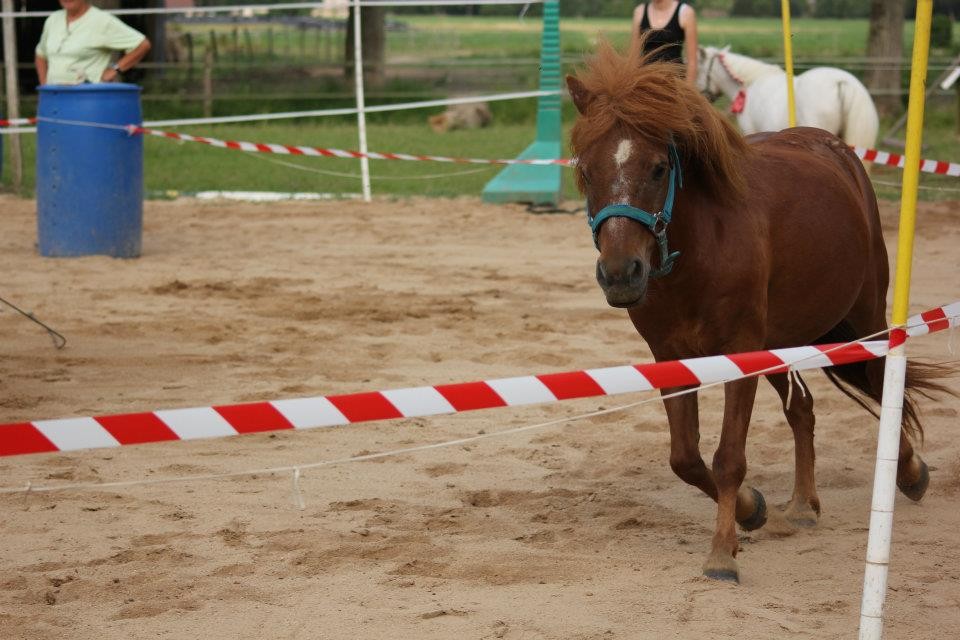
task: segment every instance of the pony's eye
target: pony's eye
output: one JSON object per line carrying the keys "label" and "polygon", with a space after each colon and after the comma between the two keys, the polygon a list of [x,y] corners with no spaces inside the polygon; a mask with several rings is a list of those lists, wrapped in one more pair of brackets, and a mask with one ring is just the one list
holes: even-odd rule
{"label": "pony's eye", "polygon": [[666,173],[667,169],[666,163],[660,163],[654,167],[652,174],[652,178],[655,180],[659,180],[663,178]]}
{"label": "pony's eye", "polygon": [[583,167],[580,167],[580,175],[584,184],[588,185],[590,184],[590,180],[588,175],[586,171]]}

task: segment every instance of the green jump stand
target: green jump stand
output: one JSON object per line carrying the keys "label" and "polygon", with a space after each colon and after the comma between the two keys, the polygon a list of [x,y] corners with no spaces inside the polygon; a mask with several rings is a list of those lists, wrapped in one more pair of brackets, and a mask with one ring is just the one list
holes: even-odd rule
{"label": "green jump stand", "polygon": [[[517,158],[522,160],[537,159],[560,159],[562,151],[561,89],[562,91],[559,17],[559,0],[547,0],[544,4],[544,15],[542,39],[540,78],[540,90],[556,92],[552,95],[539,96],[538,103],[536,138]],[[520,165],[509,165],[494,177],[482,190],[482,201],[492,203],[509,203],[520,202],[538,205],[558,205],[562,197],[562,165]]]}

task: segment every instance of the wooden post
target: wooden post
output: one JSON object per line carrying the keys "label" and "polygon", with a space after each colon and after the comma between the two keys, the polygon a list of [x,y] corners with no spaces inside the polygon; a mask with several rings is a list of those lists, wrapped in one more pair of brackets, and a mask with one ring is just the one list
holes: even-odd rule
{"label": "wooden post", "polygon": [[208,46],[205,53],[204,63],[203,86],[203,109],[204,117],[208,118],[212,116],[213,100],[213,81],[212,77],[214,57],[212,48]]}
{"label": "wooden post", "polygon": [[190,84],[193,80],[195,59],[194,54],[194,39],[192,34],[188,31],[184,34],[184,38],[187,49],[187,60],[188,64],[187,77],[187,83]]}
{"label": "wooden post", "polygon": [[219,55],[217,37],[216,33],[212,30],[209,30],[209,36],[210,42],[208,46],[212,50],[212,54],[215,61],[219,59]]}
{"label": "wooden post", "polygon": [[[13,0],[1,0],[0,7],[6,15],[2,21],[2,29],[4,40],[4,49],[7,113],[7,119],[16,119],[20,118],[19,103],[19,92],[17,66],[17,58],[16,39],[13,16],[8,15],[14,12]],[[11,134],[6,137],[10,144],[11,158],[12,185],[15,192],[19,194],[22,186],[23,174],[23,166],[22,153],[19,134]]]}

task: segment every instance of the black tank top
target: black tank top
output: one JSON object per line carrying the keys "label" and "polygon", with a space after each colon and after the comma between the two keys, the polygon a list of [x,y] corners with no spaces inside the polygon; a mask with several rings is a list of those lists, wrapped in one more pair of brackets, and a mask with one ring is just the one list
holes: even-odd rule
{"label": "black tank top", "polygon": [[644,54],[660,49],[650,60],[655,61],[682,62],[682,45],[686,35],[680,25],[679,15],[684,2],[679,2],[675,11],[663,29],[652,29],[649,18],[649,6],[644,4],[643,15],[640,26],[640,33],[651,32],[644,45]]}

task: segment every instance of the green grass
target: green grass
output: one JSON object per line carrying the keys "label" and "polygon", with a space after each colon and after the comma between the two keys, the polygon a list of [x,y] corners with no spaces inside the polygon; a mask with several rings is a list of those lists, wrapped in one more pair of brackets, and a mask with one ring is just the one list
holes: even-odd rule
{"label": "green grass", "polygon": [[[540,24],[536,19],[458,18],[435,16],[405,16],[409,30],[388,32],[388,58],[395,68],[409,69],[381,87],[369,88],[368,104],[427,99],[450,94],[462,75],[503,91],[536,87]],[[145,140],[145,180],[147,191],[251,190],[355,193],[360,190],[358,178],[330,174],[359,174],[357,161],[250,154],[152,138]],[[230,85],[234,97],[214,103],[214,115],[352,106],[349,83],[337,75],[319,75],[303,65],[303,52],[326,51],[326,44],[305,33],[302,52],[299,32],[274,30],[272,56],[266,69],[244,68],[244,64],[270,58],[268,30],[263,26],[251,29],[249,38],[238,31],[239,52],[232,52],[232,27],[214,27],[223,64],[217,70],[217,82]],[[368,147],[373,150],[487,158],[512,158],[530,142],[534,133],[535,100],[492,103],[495,123],[491,129],[434,134],[426,125],[427,116],[442,109],[371,115]],[[499,169],[493,166],[383,161],[372,161],[373,187],[376,194],[446,196],[477,193]],[[353,117],[235,126],[212,126],[178,129],[185,132],[227,139],[355,149],[357,144]],[[792,22],[797,63],[864,57],[867,21],[798,19]],[[707,44],[729,44],[749,56],[778,58],[783,43],[778,19],[712,19],[700,20],[701,41]],[[930,102],[926,122],[924,157],[960,161],[954,97],[941,95]],[[573,68],[602,32],[617,44],[629,38],[629,20],[564,20],[561,37],[568,69]],[[151,80],[146,93],[164,100],[143,102],[146,119],[200,115],[200,104],[171,98],[184,80],[182,69]],[[34,137],[24,135],[26,172],[25,194],[33,194]],[[924,175],[922,184],[960,189],[955,179]],[[878,169],[873,176],[885,181],[899,181],[900,171],[893,169]],[[195,56],[212,29],[206,26],[197,29]],[[922,198],[955,198],[954,192],[922,191]],[[519,66],[496,66],[492,61],[517,58]],[[574,119],[568,103],[563,118],[568,127]],[[4,163],[3,184],[10,184],[9,161]],[[934,51],[932,57],[935,64],[951,52]],[[880,188],[885,197],[896,197],[896,189]],[[336,34],[332,48],[342,47],[342,38]],[[23,111],[33,114],[33,105],[26,101]],[[565,193],[576,196],[568,179]],[[322,56],[314,55],[313,63],[324,63]],[[444,67],[455,58],[458,66]],[[912,24],[904,32],[912,37]]]}
{"label": "green grass", "polygon": [[[210,147],[201,144],[149,137],[145,139],[145,187],[154,197],[168,191],[188,193],[209,190],[246,190],[292,192],[359,193],[359,161],[248,153]],[[369,125],[368,144],[371,151],[419,153],[446,156],[465,156],[490,159],[515,157],[532,140],[533,128],[530,124],[498,124],[488,129],[434,134],[424,122],[396,124],[376,122]],[[478,195],[487,181],[500,170],[498,166],[371,160],[374,194],[396,196],[443,196]],[[233,140],[348,149],[358,148],[356,128],[352,122],[331,122],[318,119],[313,121],[206,127],[182,127],[178,131]],[[929,106],[926,122],[924,156],[931,159],[958,160],[955,106],[938,100]],[[35,137],[24,135],[25,159],[25,195],[32,194],[35,182]],[[960,189],[955,178],[923,174],[922,186]],[[901,171],[877,167],[873,178],[886,182],[900,182]],[[957,199],[957,192],[922,190],[921,199]],[[881,197],[897,199],[899,191],[894,187],[877,186]],[[565,196],[577,198],[572,179],[565,180]],[[9,162],[4,164],[5,180],[9,180]],[[568,128],[573,119],[571,114],[565,118]]]}
{"label": "green grass", "polygon": [[[165,191],[193,192],[207,190],[243,190],[293,192],[360,193],[359,161],[330,158],[307,158],[270,154],[247,153],[147,136],[145,140],[145,189],[154,194]],[[370,151],[419,153],[446,156],[467,156],[490,159],[515,157],[532,139],[533,131],[529,125],[500,125],[492,129],[434,134],[424,122],[418,125],[371,124],[368,133]],[[438,196],[477,195],[501,166],[370,160],[374,194],[403,196],[419,195]],[[218,137],[222,139],[346,149],[358,148],[356,126],[351,123],[312,122],[195,128],[183,127],[177,131]],[[35,137],[25,135],[25,193],[32,193],[35,183]],[[331,174],[350,174],[356,177],[345,177]]]}

